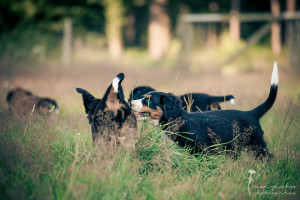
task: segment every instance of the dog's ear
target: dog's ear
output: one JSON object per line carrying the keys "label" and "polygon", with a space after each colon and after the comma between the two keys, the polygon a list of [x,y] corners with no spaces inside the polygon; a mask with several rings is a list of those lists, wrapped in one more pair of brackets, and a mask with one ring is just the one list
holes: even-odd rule
{"label": "dog's ear", "polygon": [[82,94],[83,103],[84,105],[86,114],[90,114],[89,113],[91,110],[92,112],[96,109],[95,108],[97,105],[101,100],[102,99],[97,99],[91,94],[87,91],[83,89],[80,88],[76,88],[76,90],[77,92]]}
{"label": "dog's ear", "polygon": [[170,93],[166,95],[162,95],[160,99],[160,103],[165,106],[164,107],[165,111],[164,112],[165,117],[169,120],[174,119],[179,116],[181,109],[181,102],[178,97],[174,96],[174,95]]}
{"label": "dog's ear", "polygon": [[124,95],[123,90],[121,84],[124,78],[124,74],[122,73],[120,73],[114,78],[111,84],[108,88],[104,96],[103,95],[103,100],[106,101],[108,100],[109,101],[112,103],[113,103],[120,100],[124,100]]}
{"label": "dog's ear", "polygon": [[122,82],[124,78],[125,78],[124,73],[119,73],[113,80],[112,85],[114,92],[117,93],[120,99],[124,100],[124,96],[123,89],[121,85]]}

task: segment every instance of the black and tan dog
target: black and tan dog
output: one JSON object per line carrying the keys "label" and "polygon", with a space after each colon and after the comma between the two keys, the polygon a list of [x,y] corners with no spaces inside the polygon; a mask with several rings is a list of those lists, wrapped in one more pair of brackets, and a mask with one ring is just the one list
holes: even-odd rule
{"label": "black and tan dog", "polygon": [[[189,93],[179,96],[179,97],[182,103],[182,108],[189,111],[190,112],[207,111],[214,110],[221,110],[220,103],[227,101],[230,101],[230,103],[234,104],[234,96],[230,95],[222,96],[213,96],[203,93]],[[128,102],[139,99],[143,98],[145,94],[156,90],[151,87],[147,86],[140,86],[135,88],[134,89],[130,94],[129,97]]]}
{"label": "black and tan dog", "polygon": [[201,152],[208,147],[217,143],[224,144],[223,147],[240,152],[245,146],[249,150],[255,150],[255,156],[261,156],[270,155],[266,149],[266,144],[263,138],[263,131],[260,125],[259,120],[272,106],[276,99],[278,83],[278,76],[277,63],[275,63],[273,68],[270,92],[266,101],[254,109],[249,111],[227,110],[221,110],[202,112],[189,113],[182,109],[180,100],[175,95],[155,91],[149,93],[142,99],[132,101],[132,108],[138,112],[149,112],[151,118],[159,120],[164,129],[168,129],[177,134],[170,137],[182,147],[190,148],[192,153],[196,153]]}
{"label": "black and tan dog", "polygon": [[135,116],[132,110],[124,99],[123,90],[121,84],[124,78],[124,74],[120,73],[114,78],[112,83],[107,89],[102,99],[96,98],[85,90],[80,88],[76,88],[77,92],[82,94],[83,102],[85,109],[85,111],[88,116],[89,122],[91,126],[92,132],[92,136],[94,143],[99,139],[103,139],[112,143],[120,144],[126,148],[133,149],[135,146],[135,142],[137,135],[137,124]]}
{"label": "black and tan dog", "polygon": [[24,116],[32,112],[36,114],[41,114],[45,117],[48,117],[54,110],[57,114],[58,112],[58,106],[55,100],[45,97],[40,97],[33,94],[31,92],[20,87],[18,87],[9,91],[6,99],[9,105],[9,110],[11,114],[19,115],[20,116]]}

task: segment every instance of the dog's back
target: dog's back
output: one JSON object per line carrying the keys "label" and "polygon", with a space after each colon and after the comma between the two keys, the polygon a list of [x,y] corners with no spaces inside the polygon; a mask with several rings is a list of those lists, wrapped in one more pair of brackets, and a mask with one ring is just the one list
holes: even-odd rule
{"label": "dog's back", "polygon": [[23,116],[32,112],[41,114],[44,116],[49,116],[50,112],[54,109],[57,110],[58,106],[55,100],[49,98],[45,98],[39,97],[24,89],[19,87],[9,91],[6,99],[8,103],[10,113],[15,114],[22,116]]}
{"label": "dog's back", "polygon": [[211,96],[207,94],[201,93],[188,93],[190,94],[185,94],[180,96],[180,100],[182,101],[182,106],[185,110],[189,110],[191,112],[195,112],[202,111],[202,112],[206,111],[215,110],[221,110],[220,103],[227,101],[229,101],[232,103],[234,102],[234,98],[232,95],[220,96]]}

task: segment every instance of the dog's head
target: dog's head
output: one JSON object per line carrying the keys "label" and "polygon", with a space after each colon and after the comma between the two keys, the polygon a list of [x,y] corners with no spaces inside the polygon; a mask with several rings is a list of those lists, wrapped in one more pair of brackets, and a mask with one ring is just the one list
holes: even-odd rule
{"label": "dog's head", "polygon": [[155,119],[160,119],[164,116],[167,120],[171,120],[174,119],[178,117],[181,111],[181,102],[178,97],[177,97],[170,93],[166,93],[154,91],[145,95],[142,99],[136,100],[131,101],[132,107],[134,111],[139,112],[143,112],[150,113],[150,118]]}
{"label": "dog's head", "polygon": [[132,111],[132,110],[124,99],[123,90],[121,84],[124,78],[124,74],[120,73],[114,78],[112,82],[107,89],[104,95],[100,100],[96,98],[87,91],[77,87],[76,91],[82,94],[85,111],[88,115],[90,125],[91,124],[93,139],[94,141],[103,136],[105,139],[112,140],[112,137],[118,143],[122,143],[127,146],[134,137],[137,129],[136,119]]}
{"label": "dog's head", "polygon": [[144,95],[152,91],[154,91],[156,90],[151,87],[147,86],[140,86],[135,88],[134,88],[130,94],[129,97],[128,102],[131,102],[129,101],[140,99],[144,97]]}

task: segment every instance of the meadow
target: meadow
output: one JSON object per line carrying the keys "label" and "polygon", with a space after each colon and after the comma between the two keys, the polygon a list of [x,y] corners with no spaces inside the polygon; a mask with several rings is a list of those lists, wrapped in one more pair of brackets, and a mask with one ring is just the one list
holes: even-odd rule
{"label": "meadow", "polygon": [[[269,150],[274,154],[274,158],[269,162],[254,159],[251,154],[244,153],[235,161],[223,151],[211,156],[207,151],[196,158],[169,140],[166,133],[158,126],[149,125],[147,121],[138,122],[139,138],[134,152],[119,151],[110,152],[103,148],[96,147],[92,144],[91,131],[83,108],[81,96],[75,91],[75,87],[80,87],[92,92],[97,97],[101,97],[113,78],[120,72],[125,72],[125,78],[122,84],[127,98],[134,85],[150,85],[158,90],[179,95],[188,92],[201,92],[217,95],[233,94],[236,99],[236,105],[222,104],[222,109],[234,109],[247,110],[255,107],[266,99],[269,91],[273,62],[265,62],[261,69],[224,75],[210,70],[195,73],[167,67],[130,67],[129,66],[106,62],[77,63],[68,68],[58,67],[55,63],[49,62],[30,67],[23,63],[1,63],[0,88],[0,199],[213,199],[300,199],[300,164],[299,160],[300,146],[300,116],[299,107],[300,86],[299,74],[279,64],[279,88],[277,100],[272,108],[261,120]],[[8,106],[5,101],[7,91],[14,86],[22,86],[41,96],[47,96],[57,99],[61,114],[52,116],[47,120],[29,114],[23,118],[10,116],[7,111]]]}

